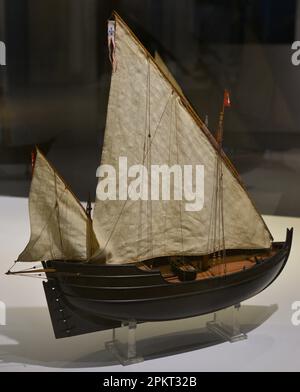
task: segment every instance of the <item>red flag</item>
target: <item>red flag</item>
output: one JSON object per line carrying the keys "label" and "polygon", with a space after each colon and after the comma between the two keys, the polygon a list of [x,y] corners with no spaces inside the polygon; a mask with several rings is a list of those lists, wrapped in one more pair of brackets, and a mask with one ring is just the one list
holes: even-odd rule
{"label": "red flag", "polygon": [[229,91],[227,90],[225,90],[224,93],[224,105],[225,109],[227,107],[231,107],[231,103]]}

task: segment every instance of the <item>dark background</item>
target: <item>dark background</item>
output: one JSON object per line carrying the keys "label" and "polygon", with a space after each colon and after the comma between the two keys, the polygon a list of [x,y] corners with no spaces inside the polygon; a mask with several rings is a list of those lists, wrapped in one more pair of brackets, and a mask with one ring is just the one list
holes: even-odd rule
{"label": "dark background", "polygon": [[86,200],[89,192],[95,193],[96,171],[100,158],[106,111],[110,72],[106,44],[106,21],[113,9],[117,10],[151,52],[158,50],[182,87],[186,95],[202,118],[208,115],[210,130],[215,131],[225,86],[231,91],[232,107],[225,115],[225,150],[235,164],[262,213],[300,216],[300,108],[298,98],[300,87],[300,68],[291,64],[291,42],[300,39],[300,2],[296,0],[226,0],[121,0],[117,1],[85,0],[0,0],[0,40],[5,41],[7,49],[7,67],[0,67],[0,195],[27,196],[30,182],[30,150],[34,144],[39,144],[81,200]]}

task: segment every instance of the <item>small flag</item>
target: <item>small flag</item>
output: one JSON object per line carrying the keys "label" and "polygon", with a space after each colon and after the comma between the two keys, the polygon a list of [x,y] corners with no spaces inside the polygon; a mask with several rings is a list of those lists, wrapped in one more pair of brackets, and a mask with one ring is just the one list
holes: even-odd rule
{"label": "small flag", "polygon": [[115,72],[117,68],[116,56],[115,51],[116,53],[115,34],[115,29],[116,25],[115,21],[109,20],[108,23],[108,41],[109,57],[112,67],[113,72]]}
{"label": "small flag", "polygon": [[229,91],[227,90],[225,90],[224,93],[224,105],[225,109],[227,107],[231,107],[231,103]]}

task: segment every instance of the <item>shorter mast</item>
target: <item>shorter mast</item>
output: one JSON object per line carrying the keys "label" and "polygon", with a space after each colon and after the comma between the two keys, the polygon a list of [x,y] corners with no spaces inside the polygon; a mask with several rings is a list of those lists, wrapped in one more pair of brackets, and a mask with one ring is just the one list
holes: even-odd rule
{"label": "shorter mast", "polygon": [[[224,97],[221,112],[220,112],[218,128],[216,135],[216,140],[218,144],[217,166],[216,173],[216,190],[214,212],[215,219],[214,220],[214,246],[217,246],[218,251],[214,253],[214,260],[217,257],[223,261],[226,261],[226,251],[225,235],[224,212],[224,197],[223,190],[224,192],[223,177],[222,152],[224,129],[224,122],[225,108],[229,108],[231,105],[230,96],[228,90],[224,90]],[[226,262],[224,264],[224,273],[226,273]],[[216,235],[218,238],[217,240]]]}

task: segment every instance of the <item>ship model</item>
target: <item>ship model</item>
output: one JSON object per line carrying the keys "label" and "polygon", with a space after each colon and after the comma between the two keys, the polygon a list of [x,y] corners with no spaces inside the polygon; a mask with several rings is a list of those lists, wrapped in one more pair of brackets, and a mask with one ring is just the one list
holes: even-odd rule
{"label": "ship model", "polygon": [[[196,113],[162,60],[151,56],[122,19],[115,12],[108,25],[109,56],[112,64],[111,82],[101,166],[116,166],[120,157],[126,157],[128,166],[133,167],[143,166],[150,170],[151,165],[204,165],[203,207],[196,211],[184,209],[184,201],[173,199],[169,201],[144,197],[133,199],[119,194],[114,200],[98,197],[98,187],[93,214],[90,203],[84,208],[58,173],[39,149],[36,150],[29,201],[31,236],[28,244],[16,262],[42,263],[21,271],[9,270],[8,274],[41,275],[55,335],[59,338],[118,327],[123,322],[142,322],[181,319],[214,312],[239,303],[265,290],[279,275],[287,262],[291,247],[293,230],[288,228],[285,242],[274,242],[269,230],[250,198],[236,170],[222,149],[224,109],[229,105],[229,96],[226,92],[217,132],[214,136]],[[122,178],[118,176],[115,185],[120,185]],[[101,177],[98,186],[105,188]]]}

